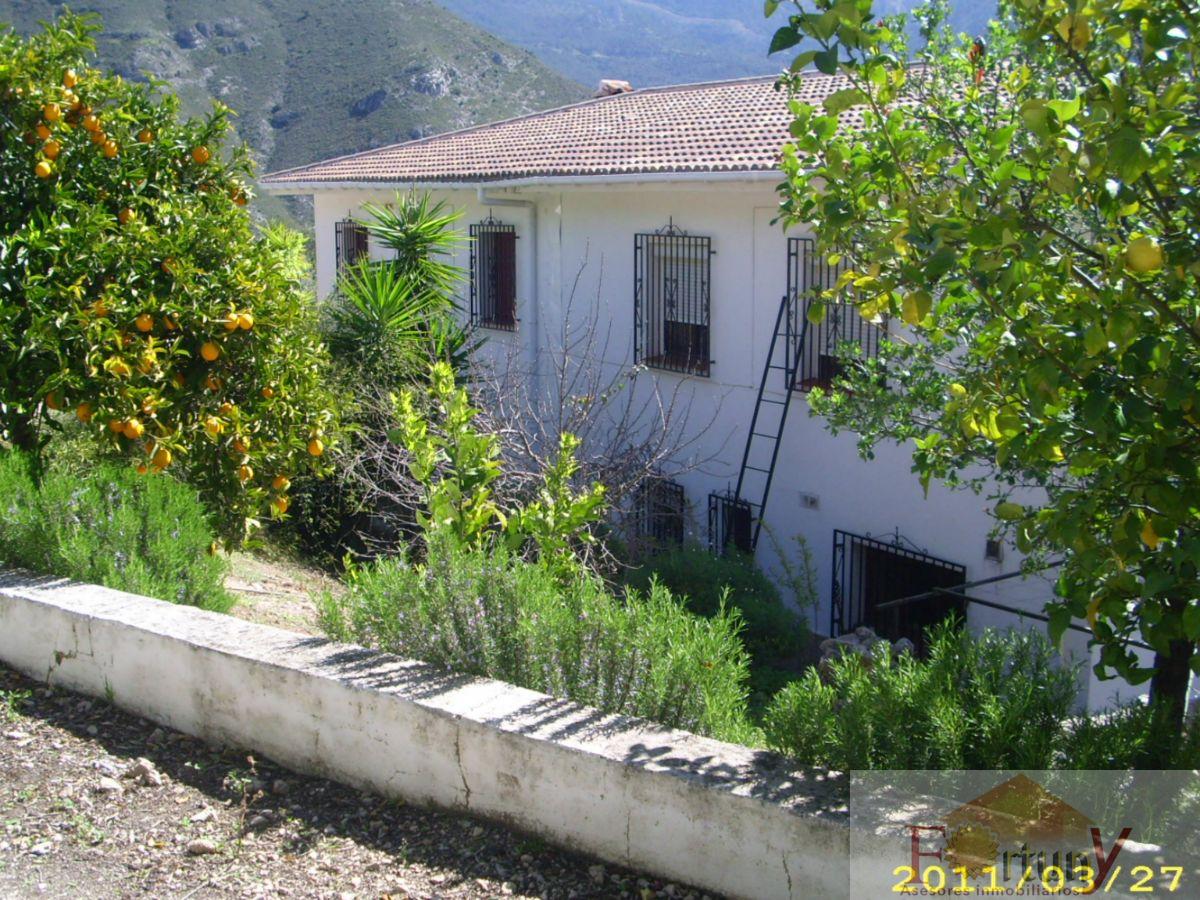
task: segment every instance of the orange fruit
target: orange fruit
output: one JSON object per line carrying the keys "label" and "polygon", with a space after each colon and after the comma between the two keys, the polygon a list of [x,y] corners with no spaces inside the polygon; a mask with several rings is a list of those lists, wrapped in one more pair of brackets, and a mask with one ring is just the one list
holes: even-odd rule
{"label": "orange fruit", "polygon": [[131,440],[138,440],[144,433],[145,429],[143,424],[137,419],[130,419],[125,424],[123,430],[125,437]]}
{"label": "orange fruit", "polygon": [[49,161],[43,160],[37,163],[34,168],[35,173],[40,179],[49,179],[53,173],[53,169]]}
{"label": "orange fruit", "polygon": [[126,207],[121,209],[118,215],[118,220],[121,225],[126,225],[135,218],[135,212],[130,208]]}
{"label": "orange fruit", "polygon": [[48,160],[56,160],[61,152],[61,144],[57,141],[52,139],[46,141],[41,150]]}
{"label": "orange fruit", "polygon": [[270,509],[273,515],[277,517],[281,516],[286,513],[290,505],[289,498],[282,496],[277,498],[270,503]]}
{"label": "orange fruit", "polygon": [[99,146],[104,144],[108,139],[106,134],[102,131],[95,131],[90,133],[90,140],[95,144]]}
{"label": "orange fruit", "polygon": [[239,315],[235,312],[230,312],[226,319],[224,321],[224,327],[229,332],[237,331],[239,324]]}
{"label": "orange fruit", "polygon": [[61,108],[58,103],[51,102],[43,105],[43,117],[48,122],[57,122],[61,117]]}
{"label": "orange fruit", "polygon": [[124,423],[123,421],[116,419],[108,421],[107,426],[110,431],[116,433],[122,432],[124,429]]}
{"label": "orange fruit", "polygon": [[[65,98],[72,112],[78,112],[83,108],[83,104],[80,98],[70,91]],[[67,123],[69,128],[71,123]]]}
{"label": "orange fruit", "polygon": [[210,437],[217,438],[224,429],[224,424],[216,416],[209,416],[204,419],[203,427]]}
{"label": "orange fruit", "polygon": [[45,405],[52,410],[60,410],[62,406],[61,402],[56,393],[52,392],[45,396]]}
{"label": "orange fruit", "polygon": [[208,390],[215,393],[219,391],[222,385],[221,380],[219,377],[210,374],[205,380],[205,385]]}
{"label": "orange fruit", "polygon": [[172,455],[170,451],[163,447],[158,447],[154,454],[151,461],[155,468],[161,471],[170,465],[172,459]]}
{"label": "orange fruit", "polygon": [[147,475],[149,471],[148,467],[143,463],[139,463],[135,469],[138,475]]}
{"label": "orange fruit", "polygon": [[149,353],[142,356],[138,362],[138,370],[143,374],[151,374],[157,361],[154,353]]}
{"label": "orange fruit", "polygon": [[131,370],[127,363],[122,360],[116,360],[110,367],[111,372],[118,377],[127,377],[131,374]]}
{"label": "orange fruit", "polygon": [[220,415],[227,416],[231,415],[235,410],[234,405],[227,401],[221,404],[218,408],[218,412]]}
{"label": "orange fruit", "polygon": [[35,132],[36,136],[44,141],[49,139],[52,133],[50,128],[45,123],[39,123],[35,128]]}
{"label": "orange fruit", "polygon": [[248,312],[244,312],[237,315],[237,326],[243,330],[249,330],[253,328],[254,324],[254,319],[252,314]]}
{"label": "orange fruit", "polygon": [[174,331],[178,329],[177,323],[169,316],[164,316],[164,325],[167,331]]}
{"label": "orange fruit", "polygon": [[137,138],[140,143],[148,143],[152,141],[154,137],[154,133],[148,128],[144,128],[138,133]]}
{"label": "orange fruit", "polygon": [[98,299],[92,304],[91,309],[92,313],[98,317],[105,317],[108,313],[108,308],[104,299]]}
{"label": "orange fruit", "polygon": [[210,341],[204,343],[200,350],[201,357],[208,362],[213,362],[219,358],[221,352],[219,346]]}
{"label": "orange fruit", "polygon": [[285,475],[280,474],[276,476],[272,481],[272,488],[278,491],[284,491],[288,489],[290,485],[290,479]]}
{"label": "orange fruit", "polygon": [[232,445],[232,449],[237,453],[241,454],[245,454],[249,452],[249,445],[250,441],[249,437],[240,436],[235,439]]}
{"label": "orange fruit", "polygon": [[261,391],[261,396],[265,399],[271,399],[275,396],[275,392],[273,388],[269,386],[265,386]]}
{"label": "orange fruit", "polygon": [[177,388],[183,388],[186,383],[186,379],[182,373],[178,372],[174,374],[172,379]]}
{"label": "orange fruit", "polygon": [[135,318],[135,326],[139,332],[145,333],[151,331],[154,326],[154,318],[148,313],[142,313]]}
{"label": "orange fruit", "polygon": [[238,467],[237,474],[239,479],[243,484],[252,479],[254,474],[253,469],[248,465],[244,464]]}
{"label": "orange fruit", "polygon": [[322,456],[325,450],[324,443],[318,438],[313,438],[308,442],[307,449],[308,453],[314,457],[318,457]]}
{"label": "orange fruit", "polygon": [[84,129],[90,132],[95,133],[101,131],[101,124],[99,118],[95,115],[90,113],[82,117],[81,124]]}
{"label": "orange fruit", "polygon": [[211,154],[208,148],[203,145],[199,145],[191,150],[191,158],[197,165],[202,165],[208,162],[211,158]]}
{"label": "orange fruit", "polygon": [[103,145],[103,152],[106,158],[112,159],[118,155],[119,147],[115,141],[110,140],[106,140]]}
{"label": "orange fruit", "polygon": [[238,191],[233,194],[233,200],[237,206],[245,206],[248,201],[247,195],[244,192]]}
{"label": "orange fruit", "polygon": [[62,80],[63,86],[69,89],[74,87],[78,82],[78,76],[75,70],[69,67],[64,73]]}
{"label": "orange fruit", "polygon": [[87,423],[91,421],[93,417],[93,413],[91,405],[87,402],[83,402],[76,407],[75,414],[78,420],[83,423]]}

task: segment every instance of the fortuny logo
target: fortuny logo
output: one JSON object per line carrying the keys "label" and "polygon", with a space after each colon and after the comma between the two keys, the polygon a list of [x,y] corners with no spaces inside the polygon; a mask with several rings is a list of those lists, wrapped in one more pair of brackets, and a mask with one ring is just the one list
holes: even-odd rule
{"label": "fortuny logo", "polygon": [[[981,893],[1025,896],[1052,894],[1089,894],[1099,890],[1111,891],[1121,867],[1116,863],[1134,830],[1125,826],[1106,840],[1101,828],[1088,816],[1025,774],[1017,774],[956,808],[934,823],[908,824],[910,865],[896,867],[896,892],[920,894],[960,894]],[[1140,866],[1149,878],[1176,876],[1161,887],[1173,892],[1182,874],[1182,867],[1163,867],[1162,873]]]}

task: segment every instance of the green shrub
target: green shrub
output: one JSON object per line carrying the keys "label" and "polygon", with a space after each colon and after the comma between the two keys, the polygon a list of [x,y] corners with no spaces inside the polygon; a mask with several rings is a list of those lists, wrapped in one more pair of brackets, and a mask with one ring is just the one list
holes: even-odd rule
{"label": "green shrub", "polygon": [[207,609],[226,611],[233,602],[222,586],[224,563],[208,552],[214,536],[195,491],[167,476],[139,476],[126,465],[102,464],[82,474],[70,466],[49,469],[37,485],[31,476],[28,459],[15,452],[0,452],[0,566],[15,566]]}
{"label": "green shrub", "polygon": [[628,572],[624,580],[632,588],[645,592],[655,579],[684,601],[689,610],[698,615],[712,617],[725,605],[738,609],[746,625],[741,636],[756,665],[792,656],[801,648],[807,635],[807,625],[803,619],[784,605],[776,588],[751,558],[736,555],[716,556],[699,547],[684,547],[651,557],[640,566]]}
{"label": "green shrub", "polygon": [[1063,768],[1083,770],[1136,769],[1200,769],[1200,721],[1193,719],[1186,724],[1181,734],[1163,726],[1163,709],[1135,702],[1092,717],[1082,717],[1066,727],[1057,765]]}
{"label": "green shrub", "polygon": [[816,669],[809,669],[801,679],[780,691],[766,712],[764,727],[769,745],[806,763],[839,769],[987,768],[1050,768],[1077,690],[1073,671],[1055,665],[1053,648],[1039,632],[986,632],[976,637],[948,622],[929,630],[930,656],[923,661],[906,653],[892,660],[885,646],[870,664],[853,653],[832,663],[826,683]]}
{"label": "green shrub", "polygon": [[426,563],[416,566],[389,559],[358,571],[345,597],[325,596],[322,606],[323,627],[334,638],[354,641],[463,672],[493,677],[617,713],[643,716],[666,725],[731,739],[745,738],[747,658],[737,636],[739,621],[736,613],[721,611],[708,620],[692,616],[659,584],[642,593],[632,591],[624,602],[612,596],[600,579],[582,573],[564,581],[562,569],[547,562],[528,562],[501,548],[468,548],[446,537],[429,540]]}

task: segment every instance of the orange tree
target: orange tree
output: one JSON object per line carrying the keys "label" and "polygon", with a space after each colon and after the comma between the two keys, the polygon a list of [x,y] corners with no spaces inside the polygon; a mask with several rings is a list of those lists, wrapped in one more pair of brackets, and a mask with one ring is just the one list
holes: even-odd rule
{"label": "orange tree", "polygon": [[56,420],[73,415],[147,475],[169,471],[195,484],[230,538],[261,513],[286,514],[290,475],[321,468],[337,422],[324,377],[327,359],[299,273],[277,240],[256,237],[247,211],[249,162],[244,149],[227,149],[228,110],[218,107],[204,120],[180,120],[178,99],[160,84],[136,85],[90,67],[93,24],[68,13],[27,40],[8,32],[0,35],[0,433],[8,443],[38,456]]}

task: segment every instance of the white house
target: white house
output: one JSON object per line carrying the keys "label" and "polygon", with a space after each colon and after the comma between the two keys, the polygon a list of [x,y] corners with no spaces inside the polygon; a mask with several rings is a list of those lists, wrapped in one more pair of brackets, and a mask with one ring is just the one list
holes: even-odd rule
{"label": "white house", "polygon": [[[267,175],[260,183],[269,192],[314,196],[318,291],[325,297],[333,288],[339,265],[372,251],[355,219],[364,203],[387,203],[398,189],[425,189],[464,211],[474,239],[459,262],[471,272],[469,303],[475,323],[488,335],[491,352],[508,351],[537,373],[572,294],[594,304],[611,338],[603,364],[623,368],[640,362],[658,379],[682,387],[702,430],[689,452],[707,463],[680,476],[688,529],[701,541],[753,543],[767,478],[771,479],[756,556],[769,571],[780,573],[779,552],[794,552],[793,536],[803,536],[813,554],[819,586],[811,623],[819,634],[839,633],[864,623],[909,631],[961,600],[943,594],[882,614],[875,607],[890,600],[1002,576],[1020,565],[1016,551],[990,540],[986,497],[934,487],[926,497],[911,470],[910,447],[882,446],[870,462],[860,459],[853,435],[832,436],[808,411],[805,389],[830,379],[837,342],[851,339],[872,353],[881,333],[852,312],[832,316],[798,340],[805,294],[833,277],[804,228],[786,233],[777,223],[778,158],[791,122],[786,98],[768,77],[615,93],[554,110],[372,150]],[[1047,580],[1009,579],[970,586],[966,612],[971,626],[1017,624],[1021,619],[986,602],[1037,612],[1051,593]],[[1080,698],[1096,707],[1131,689],[1116,681],[1101,682],[1084,670]],[[816,102],[845,84],[840,78],[812,74],[803,79],[804,96]],[[1063,653],[1086,660],[1086,634],[1068,631]]]}

